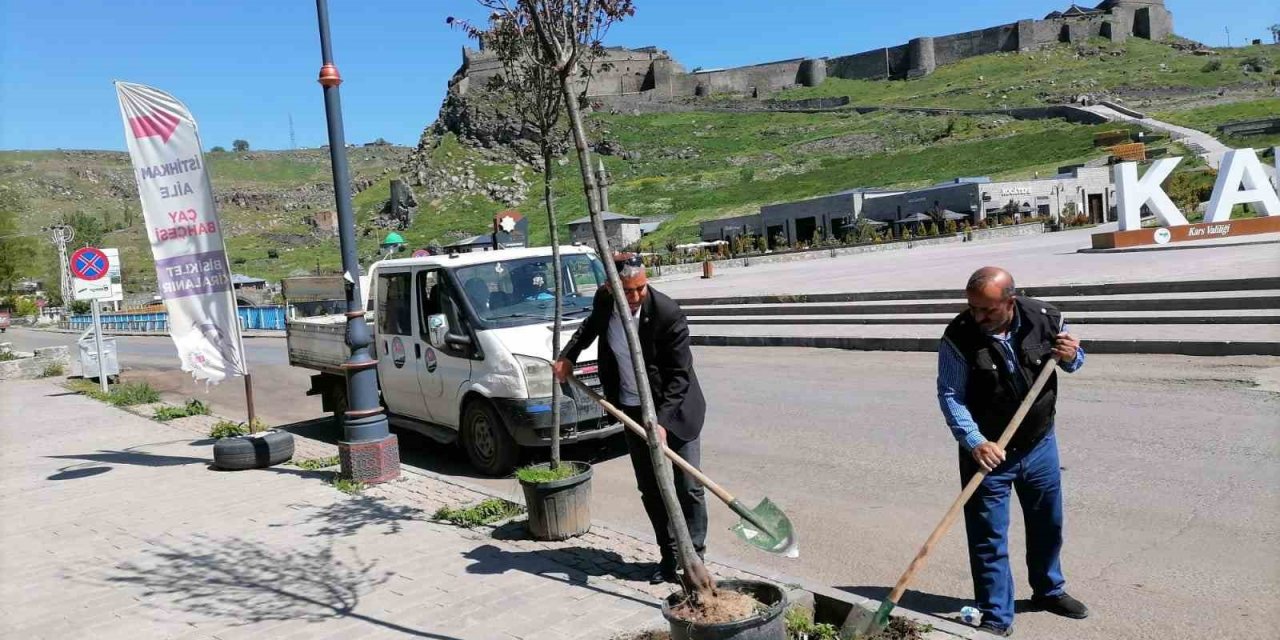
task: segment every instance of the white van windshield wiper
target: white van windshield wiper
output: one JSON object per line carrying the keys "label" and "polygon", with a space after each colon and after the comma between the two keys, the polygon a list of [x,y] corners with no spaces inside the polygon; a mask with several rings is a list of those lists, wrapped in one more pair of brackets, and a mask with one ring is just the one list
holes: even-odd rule
{"label": "white van windshield wiper", "polygon": [[486,319],[491,321],[515,318],[533,318],[543,320],[550,320],[547,316],[539,314],[534,314],[522,312],[514,312],[500,315],[487,317]]}

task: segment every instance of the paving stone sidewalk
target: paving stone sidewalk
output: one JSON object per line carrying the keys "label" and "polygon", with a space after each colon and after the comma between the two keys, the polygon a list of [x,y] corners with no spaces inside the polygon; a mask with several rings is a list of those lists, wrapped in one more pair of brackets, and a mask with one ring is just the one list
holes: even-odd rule
{"label": "paving stone sidewalk", "polygon": [[[645,580],[658,554],[650,539],[598,524],[588,534],[560,544],[528,540],[522,520],[468,530],[430,520],[438,508],[472,505],[490,496],[482,490],[451,479],[405,469],[402,478],[349,497],[331,486],[332,471],[307,471],[288,465],[242,473],[211,470],[212,442],[206,436],[217,416],[198,416],[162,423],[150,420],[154,405],[117,409],[71,393],[48,381],[0,383],[0,596],[0,627],[23,637],[312,638],[420,637],[446,639],[610,639],[647,629],[665,628],[657,603],[672,591],[671,585],[650,586]],[[336,456],[333,444],[296,436],[296,459]],[[708,567],[719,577],[761,578],[746,571],[711,562]],[[977,637],[971,629],[930,632],[927,638]]]}
{"label": "paving stone sidewalk", "polygon": [[603,638],[664,625],[652,595],[578,571],[572,549],[566,565],[541,551],[429,520],[437,505],[470,503],[473,497],[418,476],[355,497],[338,492],[324,480],[330,474],[286,466],[250,472],[211,471],[212,441],[198,437],[198,418],[163,424],[74,395],[46,381],[0,383],[0,624],[7,638],[356,638],[401,637],[486,639]]}

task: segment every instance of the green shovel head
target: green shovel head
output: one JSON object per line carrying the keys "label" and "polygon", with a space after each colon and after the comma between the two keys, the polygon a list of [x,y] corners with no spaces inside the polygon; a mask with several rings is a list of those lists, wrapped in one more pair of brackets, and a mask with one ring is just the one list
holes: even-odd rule
{"label": "green shovel head", "polygon": [[[789,519],[767,496],[755,508],[751,509],[751,519],[745,517],[730,529],[741,539],[750,545],[771,553],[781,554],[793,558],[800,556],[793,526]],[[757,526],[751,522],[753,520],[763,526]]]}

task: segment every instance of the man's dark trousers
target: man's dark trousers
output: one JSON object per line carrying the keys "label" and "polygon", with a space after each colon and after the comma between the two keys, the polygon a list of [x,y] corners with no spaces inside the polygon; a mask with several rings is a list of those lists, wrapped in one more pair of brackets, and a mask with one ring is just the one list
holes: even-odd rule
{"label": "man's dark trousers", "polygon": [[[1010,489],[1016,490],[1024,514],[1028,579],[1035,596],[1055,596],[1063,594],[1065,581],[1061,570],[1060,553],[1063,543],[1063,513],[1058,449],[1053,431],[1025,452],[1009,451],[1005,461],[986,476],[964,509],[975,596],[984,621],[1006,628],[1012,626],[1014,615],[1014,580],[1008,560],[1007,536],[1010,517]],[[962,484],[967,482],[979,469],[969,452],[961,450],[960,465]]]}
{"label": "man's dark trousers", "polygon": [[[647,440],[626,428],[625,434],[635,475],[643,506],[654,529],[655,537],[661,552],[661,564],[664,569],[674,570],[677,566],[676,543],[654,473]],[[701,557],[705,552],[705,542],[708,525],[704,488],[691,477],[675,467],[673,473],[676,493],[696,551]],[[696,468],[700,468],[700,438],[685,442],[668,431],[667,436],[667,446]],[[641,408],[622,406],[623,412],[638,423],[643,424]]]}

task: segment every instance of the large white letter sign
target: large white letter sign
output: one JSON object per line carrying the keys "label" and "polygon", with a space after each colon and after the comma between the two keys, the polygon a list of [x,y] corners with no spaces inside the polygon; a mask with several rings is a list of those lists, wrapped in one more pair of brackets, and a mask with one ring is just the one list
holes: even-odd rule
{"label": "large white letter sign", "polygon": [[1253,149],[1240,149],[1226,152],[1221,163],[1220,170],[1206,214],[1205,222],[1216,223],[1230,220],[1232,209],[1236,204],[1257,203],[1266,216],[1280,216],[1280,201]]}
{"label": "large white letter sign", "polygon": [[1121,231],[1136,230],[1141,228],[1140,212],[1143,205],[1150,203],[1152,211],[1165,226],[1177,226],[1189,224],[1187,220],[1163,190],[1162,183],[1173,171],[1181,161],[1181,157],[1156,160],[1141,179],[1137,179],[1138,166],[1136,162],[1126,162],[1115,165],[1113,179],[1116,186],[1119,227]]}

